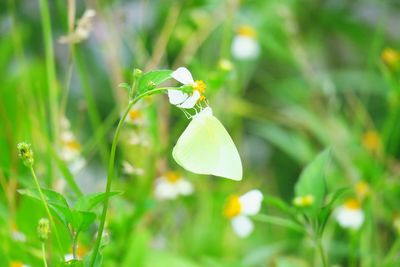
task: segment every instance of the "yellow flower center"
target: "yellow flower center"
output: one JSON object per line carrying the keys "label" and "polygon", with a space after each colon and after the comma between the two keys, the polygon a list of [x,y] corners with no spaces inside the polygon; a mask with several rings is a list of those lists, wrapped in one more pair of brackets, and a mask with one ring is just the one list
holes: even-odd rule
{"label": "yellow flower center", "polygon": [[239,200],[239,196],[235,195],[231,195],[233,196],[230,196],[227,202],[224,207],[224,211],[223,212],[225,217],[230,219],[240,214],[241,210],[241,205]]}
{"label": "yellow flower center", "polygon": [[348,199],[344,204],[344,205],[347,209],[356,210],[360,209],[360,204],[358,200],[353,198],[352,199]]}
{"label": "yellow flower center", "polygon": [[380,147],[380,139],[378,133],[374,131],[369,131],[364,134],[362,141],[364,147],[371,152],[376,152]]}
{"label": "yellow flower center", "polygon": [[400,62],[400,52],[397,51],[397,50],[390,48],[385,48],[381,54],[381,57],[384,63],[388,65],[392,66]]}
{"label": "yellow flower center", "polygon": [[200,94],[200,96],[199,101],[203,101],[205,98],[204,93],[206,89],[206,84],[201,80],[196,80],[193,86],[193,89],[198,91]]}
{"label": "yellow flower center", "polygon": [[134,110],[130,110],[128,115],[130,116],[128,117],[132,120],[135,120],[141,117],[141,112],[138,110],[132,109]]}
{"label": "yellow flower center", "polygon": [[74,150],[79,151],[81,148],[81,146],[79,142],[75,140],[66,140],[68,141],[64,141],[64,145],[68,148],[72,150]]}
{"label": "yellow flower center", "polygon": [[169,171],[171,172],[167,172],[165,175],[166,180],[171,183],[175,183],[181,179],[181,175],[176,172],[175,172]]}
{"label": "yellow flower center", "polygon": [[79,258],[83,258],[88,250],[87,249],[85,246],[79,245],[77,248],[77,255]]}
{"label": "yellow flower center", "polygon": [[356,190],[357,194],[359,197],[359,198],[363,199],[365,197],[369,194],[369,187],[367,183],[363,181],[358,181],[360,182],[357,182],[356,186]]}
{"label": "yellow flower center", "polygon": [[10,267],[22,267],[23,265],[23,263],[19,262],[12,261],[10,264]]}
{"label": "yellow flower center", "polygon": [[314,202],[314,196],[310,194],[308,194],[308,195],[296,197],[293,201],[294,205],[300,207],[306,207],[311,206]]}
{"label": "yellow flower center", "polygon": [[239,27],[237,33],[238,31],[238,35],[247,37],[254,38],[257,36],[257,33],[254,28],[251,27],[247,25],[242,25],[244,26]]}

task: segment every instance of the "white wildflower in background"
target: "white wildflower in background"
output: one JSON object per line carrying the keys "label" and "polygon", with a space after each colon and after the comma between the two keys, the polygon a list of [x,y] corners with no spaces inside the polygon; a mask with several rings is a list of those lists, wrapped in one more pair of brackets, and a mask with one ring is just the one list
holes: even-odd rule
{"label": "white wildflower in background", "polygon": [[65,36],[60,37],[59,42],[62,43],[77,43],[81,42],[89,37],[92,28],[93,20],[94,16],[95,17],[96,13],[93,9],[89,9],[84,12],[84,13],[80,19],[78,21],[75,30],[71,33]]}
{"label": "white wildflower in background", "polygon": [[184,67],[180,67],[172,73],[171,77],[184,85],[191,87],[192,91],[187,93],[180,90],[174,90],[172,89],[168,91],[169,102],[174,105],[181,108],[188,109],[192,108],[200,101],[204,100],[205,98],[203,94],[206,88],[205,82],[198,80],[194,81],[192,75],[188,69]]}
{"label": "white wildflower in background", "polygon": [[249,26],[240,26],[234,38],[232,43],[231,50],[233,57],[239,60],[247,60],[256,59],[260,53],[260,49],[259,44],[256,38],[256,33],[255,29]]}
{"label": "white wildflower in background", "polygon": [[127,161],[123,161],[122,164],[122,169],[124,174],[129,175],[139,175],[139,176],[144,174],[144,170],[141,168],[136,168],[131,164]]}
{"label": "white wildflower in background", "polygon": [[139,126],[145,124],[145,122],[142,110],[137,108],[132,108],[129,112],[126,118],[126,123],[133,125]]}
{"label": "white wildflower in background", "polygon": [[251,220],[248,216],[256,215],[260,211],[263,198],[262,193],[258,190],[252,190],[241,196],[232,195],[228,200],[224,208],[224,216],[230,220],[234,231],[238,236],[242,238],[246,237],[250,235],[254,228],[253,222]]}
{"label": "white wildflower in background", "polygon": [[175,172],[167,172],[166,174],[156,179],[155,184],[154,194],[157,199],[162,200],[169,200],[176,199],[179,195],[186,196],[192,194],[194,190],[193,185],[187,180],[179,174]]}
{"label": "white wildflower in background", "polygon": [[364,221],[364,213],[362,209],[361,208],[360,202],[356,199],[348,199],[345,203],[337,208],[336,208],[335,212],[335,216],[336,220],[340,226],[344,228],[356,230],[360,228],[362,225]]}
{"label": "white wildflower in background", "polygon": [[61,146],[59,154],[61,158],[68,163],[71,172],[75,173],[82,169],[86,162],[84,158],[81,155],[81,145],[77,139],[74,134],[70,129],[70,124],[67,118],[63,118],[61,124],[61,136],[60,134],[61,141]]}
{"label": "white wildflower in background", "polygon": [[26,242],[26,235],[18,230],[15,226],[14,226],[12,230],[11,235],[13,240],[19,242]]}

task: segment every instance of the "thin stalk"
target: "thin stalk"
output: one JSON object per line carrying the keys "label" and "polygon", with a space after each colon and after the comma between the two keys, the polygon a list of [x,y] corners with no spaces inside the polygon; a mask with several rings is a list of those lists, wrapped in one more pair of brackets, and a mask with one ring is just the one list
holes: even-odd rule
{"label": "thin stalk", "polygon": [[72,244],[72,249],[73,259],[77,259],[77,247],[78,241],[77,243],[79,233],[77,232],[78,233],[73,233]]}
{"label": "thin stalk", "polygon": [[34,170],[32,166],[29,166],[30,170],[33,177],[40,196],[40,197],[50,221],[58,245],[60,254],[62,255],[63,250],[62,247],[58,232],[52,215],[48,206],[48,204],[46,200],[42,191],[36,175]]}
{"label": "thin stalk", "polygon": [[42,242],[42,255],[43,259],[44,267],[48,267],[46,257],[46,253],[45,244],[46,243]]}
{"label": "thin stalk", "polygon": [[57,86],[55,70],[55,65],[54,50],[52,44],[52,36],[51,23],[48,5],[48,0],[39,0],[42,25],[43,31],[43,35],[45,50],[46,69],[47,75],[48,97],[50,111],[49,113],[50,119],[52,126],[52,138],[53,142],[57,142],[58,134],[58,109]]}
{"label": "thin stalk", "polygon": [[326,256],[323,248],[322,243],[320,238],[318,238],[316,242],[317,248],[321,259],[322,265],[324,267],[328,267]]}
{"label": "thin stalk", "polygon": [[170,89],[177,89],[173,87],[172,88],[168,87],[161,87],[163,88],[158,88],[148,91],[137,96],[131,101],[130,101],[119,122],[113,139],[109,160],[106,185],[105,196],[106,196],[104,201],[103,208],[100,220],[100,223],[95,244],[89,266],[93,267],[99,252],[102,236],[104,229],[105,223],[109,202],[109,194],[111,190],[111,186],[114,176],[115,157],[117,144],[118,144],[119,135],[125,120],[130,110],[139,100],[145,96],[149,95]]}

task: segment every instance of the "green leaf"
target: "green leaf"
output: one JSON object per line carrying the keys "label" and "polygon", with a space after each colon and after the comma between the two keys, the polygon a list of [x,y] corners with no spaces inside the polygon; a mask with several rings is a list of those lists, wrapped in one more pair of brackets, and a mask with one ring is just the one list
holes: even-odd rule
{"label": "green leaf", "polygon": [[318,215],[319,226],[318,233],[318,234],[322,234],[326,225],[327,222],[332,212],[332,208],[335,202],[344,194],[348,191],[349,191],[349,188],[340,188],[335,191],[326,198],[329,198],[329,202],[323,207]]}
{"label": "green leaf", "polygon": [[303,171],[300,176],[300,177],[295,186],[296,197],[301,197],[311,195],[315,198],[312,206],[314,209],[322,206],[324,198],[326,191],[325,172],[325,168],[330,158],[330,150],[326,149],[315,158]]}
{"label": "green leaf", "polygon": [[[59,193],[52,190],[41,188],[42,191],[50,210],[54,213],[65,226],[68,227],[68,223],[71,219],[71,211],[69,206],[65,198]],[[37,200],[42,201],[39,192],[36,188],[31,188],[29,189],[21,189],[17,191],[21,194],[33,198]]]}
{"label": "green leaf", "polygon": [[85,230],[93,223],[96,218],[96,214],[92,212],[80,211],[76,210],[72,210],[71,213],[71,222],[70,222],[74,229],[78,232]]}
{"label": "green leaf", "polygon": [[[101,267],[102,265],[103,260],[103,256],[101,250],[100,250],[97,256],[93,266],[90,267]],[[92,250],[91,252],[86,255],[83,260],[84,261],[84,265],[85,267],[89,267],[90,265],[91,259],[93,252]]]}
{"label": "green leaf", "polygon": [[301,225],[296,222],[289,219],[274,216],[270,215],[261,214],[257,214],[257,215],[252,216],[252,219],[265,223],[277,225],[281,227],[285,227],[298,232],[301,233],[305,233],[306,229]]}
{"label": "green leaf", "polygon": [[[80,197],[75,204],[74,207],[75,210],[84,211],[89,211],[93,209],[96,206],[101,203],[105,200],[107,195],[106,193],[93,193],[95,194],[91,194]],[[121,192],[110,192],[109,194],[108,192],[108,197],[110,197],[121,194]]]}
{"label": "green leaf", "polygon": [[171,70],[158,70],[154,71],[151,71],[144,74],[139,78],[137,90],[137,95],[143,94],[144,93],[152,89],[153,89],[162,83],[171,78],[171,76],[170,76],[172,72]]}

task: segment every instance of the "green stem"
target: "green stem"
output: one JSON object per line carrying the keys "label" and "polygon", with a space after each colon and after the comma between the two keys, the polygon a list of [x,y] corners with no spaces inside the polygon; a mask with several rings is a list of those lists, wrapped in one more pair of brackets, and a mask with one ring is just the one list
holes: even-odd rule
{"label": "green stem", "polygon": [[58,109],[57,86],[55,68],[54,52],[52,44],[52,36],[51,23],[49,11],[48,4],[47,0],[39,0],[40,8],[41,19],[42,23],[44,44],[45,46],[47,81],[50,113],[49,114],[52,125],[52,141],[56,142],[58,135]]}
{"label": "green stem", "polygon": [[73,233],[72,244],[72,249],[73,259],[77,259],[77,246],[78,236],[79,232],[75,232],[77,233]]}
{"label": "green stem", "polygon": [[52,216],[45,197],[42,191],[38,180],[34,170],[32,166],[30,166],[30,170],[33,177],[40,196],[40,197],[50,221],[58,245],[61,258],[63,258],[62,253],[63,255],[63,251],[61,243],[59,236],[54,220]]}
{"label": "green stem", "polygon": [[45,244],[46,243],[42,242],[42,254],[44,266],[45,267],[49,266],[47,264],[46,255]]}
{"label": "green stem", "polygon": [[323,267],[328,267],[326,256],[323,248],[322,243],[320,238],[318,238],[317,242],[316,240],[317,246],[318,252],[319,252],[322,264]]}
{"label": "green stem", "polygon": [[103,208],[100,220],[100,224],[98,229],[97,236],[91,259],[89,266],[93,267],[99,252],[102,236],[104,229],[107,212],[108,208],[109,200],[109,194],[111,190],[111,186],[114,175],[115,158],[116,150],[121,129],[128,114],[130,110],[139,100],[145,96],[149,95],[170,89],[177,89],[174,87],[161,87],[163,88],[158,88],[148,91],[137,96],[129,103],[120,120],[116,129],[112,144],[109,160],[106,185],[105,196],[106,196],[104,201]]}

